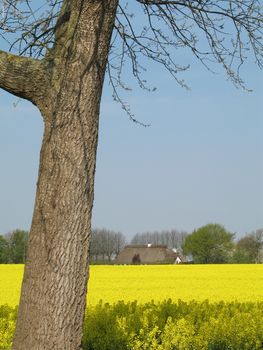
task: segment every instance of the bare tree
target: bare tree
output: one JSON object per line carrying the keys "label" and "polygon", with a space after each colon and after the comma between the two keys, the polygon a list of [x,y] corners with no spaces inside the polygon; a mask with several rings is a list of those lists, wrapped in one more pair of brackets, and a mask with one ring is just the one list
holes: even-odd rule
{"label": "bare tree", "polygon": [[[238,241],[236,245],[235,258],[236,258],[238,263],[239,262],[237,258],[241,258],[241,262],[245,262],[252,263],[257,263],[262,262],[263,236],[263,229],[258,229],[257,231],[246,235],[240,239]],[[243,259],[245,261],[242,261],[242,257]]]}
{"label": "bare tree", "polygon": [[115,234],[114,232],[114,243],[115,247],[114,248],[114,252],[116,255],[117,256],[124,247],[126,243],[126,239],[124,235],[120,232],[116,232]]}
{"label": "bare tree", "polygon": [[91,233],[90,247],[90,251],[89,255],[90,261],[98,261],[101,252],[100,241],[99,230],[97,229],[93,229]]}
{"label": "bare tree", "polygon": [[121,88],[128,89],[123,80],[124,67],[131,68],[131,72],[142,88],[148,88],[143,76],[145,58],[158,63],[168,70],[178,83],[185,87],[185,82],[179,76],[189,65],[176,63],[176,51],[184,48],[188,50],[209,69],[214,69],[214,63],[219,63],[236,86],[244,86],[239,72],[250,51],[259,67],[262,68],[262,6],[259,0],[207,0],[203,1],[135,0],[126,5],[124,1],[112,0],[40,0],[36,2],[25,0],[3,0],[0,24],[0,36],[6,41],[2,48],[10,47],[12,53],[0,50],[0,88],[30,101],[38,107],[43,117],[45,128],[41,152],[36,199],[28,246],[28,253],[23,282],[13,350],[44,349],[79,349],[86,301],[88,270],[88,256],[94,181],[100,101],[105,72],[107,70],[114,96],[135,122],[134,117],[120,95]]}
{"label": "bare tree", "polygon": [[172,231],[158,231],[150,232],[138,233],[132,238],[131,243],[131,244],[144,245],[149,243],[155,245],[165,245],[170,248],[177,248],[177,249],[181,248],[187,235],[188,234],[184,231],[170,230]]}
{"label": "bare tree", "polygon": [[114,259],[123,248],[125,244],[125,236],[120,232],[116,232],[111,230],[103,229],[93,229],[91,234],[90,255],[90,261],[105,261],[105,256],[108,262]]}

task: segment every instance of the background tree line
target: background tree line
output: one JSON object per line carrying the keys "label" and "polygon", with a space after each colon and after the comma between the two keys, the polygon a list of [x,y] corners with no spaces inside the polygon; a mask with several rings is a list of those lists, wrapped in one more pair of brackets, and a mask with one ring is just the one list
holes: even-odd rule
{"label": "background tree line", "polygon": [[179,231],[174,229],[172,230],[157,231],[151,232],[138,233],[131,239],[131,244],[137,245],[140,244],[147,244],[149,243],[155,245],[165,245],[170,248],[173,248],[180,249],[182,246],[188,233],[184,231]]}
{"label": "background tree line", "polygon": [[[184,231],[170,230],[136,233],[131,240],[129,244],[138,245],[142,245],[150,243],[154,245],[165,245],[170,248],[174,248],[191,257],[194,263],[263,263],[263,229],[259,229],[254,232],[250,233],[235,241],[235,234],[228,231],[221,225],[217,224],[208,224],[194,231],[190,234]],[[103,228],[103,229],[96,228],[92,230],[90,250],[90,261],[93,263],[108,263],[114,260],[127,243],[126,237],[123,233]],[[25,263],[27,254],[28,231],[17,229],[4,235],[0,235],[0,264],[8,263],[13,264]]]}
{"label": "background tree line", "polygon": [[[116,257],[118,253],[122,250],[126,242],[125,236],[120,232],[116,232],[111,230],[105,229],[93,229],[91,235],[90,254],[90,258],[91,262],[110,261]],[[17,229],[4,235],[0,235],[0,263],[3,264],[7,263],[14,264],[25,263],[26,259],[26,255],[28,236],[28,231]]]}

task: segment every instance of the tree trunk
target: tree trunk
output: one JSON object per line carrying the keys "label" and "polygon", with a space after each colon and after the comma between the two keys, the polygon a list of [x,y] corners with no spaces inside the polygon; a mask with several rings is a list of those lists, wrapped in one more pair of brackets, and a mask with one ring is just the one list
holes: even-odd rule
{"label": "tree trunk", "polygon": [[88,273],[88,260],[89,240],[91,229],[91,216],[93,201],[93,191],[98,131],[99,108],[106,64],[117,4],[116,0],[99,1],[93,0],[64,2],[57,28],[55,45],[45,59],[46,73],[50,75],[49,86],[39,105],[45,124],[45,129],[41,153],[35,206],[28,246],[28,253],[23,282],[16,331],[12,350],[75,350],[80,348],[86,300]]}

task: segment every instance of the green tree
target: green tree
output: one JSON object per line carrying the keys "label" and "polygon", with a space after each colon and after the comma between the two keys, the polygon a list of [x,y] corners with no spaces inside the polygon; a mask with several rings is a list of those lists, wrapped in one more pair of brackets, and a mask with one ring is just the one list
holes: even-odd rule
{"label": "green tree", "polygon": [[[145,59],[153,60],[166,68],[180,85],[186,86],[180,74],[188,68],[189,64],[177,62],[177,50],[186,48],[194,57],[213,70],[215,61],[220,65],[235,85],[244,86],[239,72],[251,49],[257,65],[262,68],[263,49],[262,30],[263,11],[259,0],[213,0],[205,1],[139,0],[129,1],[107,0],[7,0],[2,2],[0,25],[0,38],[6,39],[3,49],[10,43],[10,52],[0,50],[0,88],[32,102],[41,112],[44,124],[44,134],[41,152],[35,204],[28,244],[28,255],[22,287],[13,350],[49,350],[60,349],[75,350],[80,348],[85,308],[88,276],[89,241],[91,233],[91,220],[94,192],[94,181],[101,96],[106,70],[113,89],[114,98],[120,101],[133,120],[133,116],[120,98],[118,88],[128,89],[122,78],[126,76],[125,63],[141,87],[146,88],[144,78],[141,74],[144,70]],[[131,3],[134,10],[128,10]]]}
{"label": "green tree", "polygon": [[230,254],[233,248],[233,244],[234,234],[226,231],[224,227],[218,224],[209,224],[196,230],[190,235],[187,236],[183,245],[183,250],[184,254],[191,254],[195,263],[205,264],[218,263],[225,263],[229,261]]}
{"label": "green tree", "polygon": [[16,264],[20,264],[25,263],[26,259],[26,255],[28,236],[28,232],[23,230],[17,229],[6,235],[8,236],[6,236],[8,244],[8,259],[10,263]]}
{"label": "green tree", "polygon": [[0,236],[0,264],[3,264],[8,263],[8,254],[9,246],[7,241],[1,234]]}

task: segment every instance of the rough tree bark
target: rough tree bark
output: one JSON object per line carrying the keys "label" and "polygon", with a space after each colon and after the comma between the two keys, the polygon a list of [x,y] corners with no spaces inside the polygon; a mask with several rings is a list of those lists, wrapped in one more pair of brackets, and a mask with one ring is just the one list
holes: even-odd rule
{"label": "rough tree bark", "polygon": [[34,212],[28,247],[28,258],[25,268],[17,324],[13,346],[13,350],[75,350],[80,348],[86,300],[88,273],[88,260],[89,238],[91,230],[91,214],[93,202],[93,190],[98,132],[99,108],[106,64],[118,0],[69,0],[64,2],[56,28],[54,46],[41,61],[16,56],[0,51],[0,87],[16,95],[32,101],[40,110],[44,120],[45,129],[40,159],[39,174]]}

